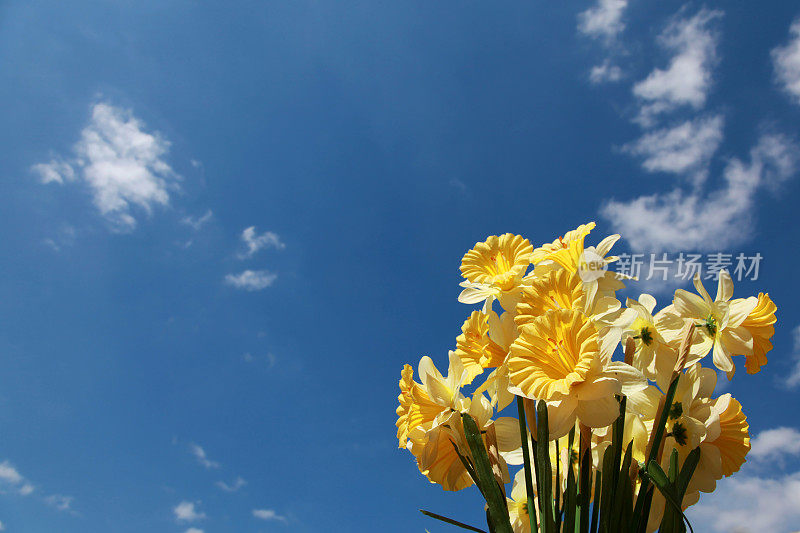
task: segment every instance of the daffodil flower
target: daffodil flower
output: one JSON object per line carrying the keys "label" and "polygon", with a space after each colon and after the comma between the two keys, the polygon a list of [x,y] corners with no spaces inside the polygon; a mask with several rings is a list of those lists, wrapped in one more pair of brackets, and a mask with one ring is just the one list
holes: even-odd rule
{"label": "daffodil flower", "polygon": [[484,311],[490,310],[494,299],[499,299],[502,307],[506,310],[513,309],[518,298],[522,281],[526,271],[530,264],[530,256],[533,248],[529,241],[521,236],[508,233],[500,236],[491,236],[485,241],[477,244],[463,256],[460,269],[465,281],[460,284],[464,289],[459,296],[459,302],[470,304],[484,302]]}
{"label": "daffodil flower", "polygon": [[732,355],[753,355],[753,336],[742,324],[749,314],[756,307],[758,300],[754,297],[732,300],[733,292],[733,281],[726,270],[720,272],[716,298],[712,300],[703,286],[698,273],[694,278],[694,284],[700,296],[681,289],[676,291],[673,302],[674,308],[678,315],[684,319],[694,321],[697,327],[696,343],[692,347],[691,354],[701,359],[713,349],[713,362],[716,367],[725,372],[732,373],[734,369]]}
{"label": "daffodil flower", "polygon": [[573,310],[551,310],[521,328],[520,335],[511,347],[508,360],[510,391],[519,396],[547,401],[550,438],[554,439],[565,435],[578,419],[588,427],[600,428],[611,424],[619,414],[619,407],[615,395],[632,393],[646,389],[647,381],[640,371],[624,363],[611,361],[610,354],[601,354],[598,345],[598,335],[595,325],[581,312]]}

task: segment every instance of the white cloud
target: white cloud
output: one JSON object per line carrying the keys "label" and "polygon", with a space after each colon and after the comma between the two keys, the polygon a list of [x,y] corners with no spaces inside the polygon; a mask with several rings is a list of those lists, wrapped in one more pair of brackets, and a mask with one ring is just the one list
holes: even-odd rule
{"label": "white cloud", "polygon": [[243,259],[251,257],[261,249],[270,248],[274,248],[280,250],[285,248],[285,244],[281,241],[279,236],[273,232],[267,231],[259,235],[254,225],[243,230],[241,235],[241,239],[245,244],[247,250],[238,256]]}
{"label": "white cloud", "polygon": [[775,134],[764,134],[750,153],[750,163],[745,163],[738,159],[730,160],[724,171],[725,186],[705,196],[700,191],[685,193],[678,188],[667,194],[656,194],[640,197],[628,202],[608,201],[601,207],[601,214],[611,222],[616,231],[625,235],[632,249],[639,251],[682,250],[701,250],[720,249],[731,244],[741,242],[749,236],[746,230],[751,214],[755,192],[760,188],[773,188],[795,173],[797,163],[796,148],[792,142],[783,136]]}
{"label": "white cloud", "polygon": [[0,531],[5,531],[5,527],[4,525],[0,520]]}
{"label": "white cloud", "polygon": [[229,274],[224,277],[225,283],[239,289],[250,291],[255,291],[264,289],[272,285],[278,276],[265,270],[246,270],[238,274]]}
{"label": "white cloud", "polygon": [[30,495],[34,490],[33,485],[24,478],[19,472],[10,462],[6,460],[0,463],[0,490],[13,490],[23,496]]}
{"label": "white cloud", "polygon": [[718,481],[716,490],[710,494],[702,494],[698,504],[688,509],[687,515],[695,531],[706,531],[730,533],[759,533],[763,531],[796,531],[800,518],[800,472],[772,478],[749,475],[744,467],[734,476]]}
{"label": "white cloud", "polygon": [[190,451],[195,457],[201,465],[208,469],[218,468],[220,465],[216,462],[209,459],[205,451],[202,447],[194,443],[190,445]]}
{"label": "white cloud", "polygon": [[254,517],[262,520],[271,521],[278,521],[286,523],[287,521],[286,517],[282,516],[278,514],[274,510],[270,509],[253,509],[252,513]]}
{"label": "white cloud", "polygon": [[794,361],[794,365],[789,375],[785,379],[785,385],[791,388],[800,385],[800,326],[796,326],[793,332],[793,339],[794,343],[793,348],[793,353],[792,357]]}
{"label": "white cloud", "polygon": [[[196,504],[194,502],[186,501],[181,501],[178,505],[173,508],[176,521],[181,522],[192,522],[202,520],[206,518],[205,513],[201,512],[196,508]],[[196,503],[199,505],[200,501]]]}
{"label": "white cloud", "polygon": [[190,528],[189,528],[183,533],[203,533],[205,532],[201,529],[192,527]]}
{"label": "white cloud", "polygon": [[207,223],[211,220],[213,216],[213,212],[209,208],[202,216],[196,217],[191,216],[187,216],[181,219],[181,223],[185,225],[189,226],[195,230],[199,230]]}
{"label": "white cloud", "polygon": [[800,18],[797,18],[792,24],[790,30],[791,40],[784,46],[773,49],[771,53],[776,76],[778,82],[786,92],[792,96],[796,103],[800,104]]}
{"label": "white cloud", "polygon": [[793,428],[785,427],[779,427],[773,429],[762,431],[751,441],[751,449],[747,458],[760,459],[779,459],[788,455],[800,455],[800,431]]}
{"label": "white cloud", "polygon": [[680,174],[690,174],[695,183],[701,183],[707,175],[709,161],[718,148],[723,138],[724,119],[722,115],[715,115],[686,121],[675,126],[660,129],[647,133],[636,141],[623,147],[623,151],[643,158],[642,167],[649,172],[664,172]]}
{"label": "white cloud", "polygon": [[49,505],[55,508],[60,511],[68,511],[70,510],[73,498],[69,496],[60,495],[56,494],[45,497],[45,502]]}
{"label": "white cloud", "polygon": [[598,0],[597,4],[578,15],[578,30],[582,33],[593,38],[601,38],[607,40],[613,40],[624,30],[625,26],[622,20],[622,15],[628,4],[627,0]]}
{"label": "white cloud", "polygon": [[711,22],[722,16],[722,12],[703,9],[691,18],[674,18],[658,38],[662,47],[674,53],[669,65],[666,69],[654,69],[648,76],[633,87],[633,94],[642,101],[639,119],[643,124],[651,124],[655,115],[687,104],[698,110],[704,105],[711,85],[711,69],[717,58],[716,50],[718,42],[718,37],[711,27]]}
{"label": "white cloud", "polygon": [[622,71],[619,66],[613,65],[610,59],[606,58],[602,64],[592,67],[589,76],[590,81],[595,84],[607,82],[614,82],[619,81],[622,77]]}
{"label": "white cloud", "polygon": [[177,188],[178,176],[163,158],[168,153],[170,143],[157,133],[149,133],[144,130],[144,124],[129,111],[103,103],[97,103],[92,106],[90,123],[81,131],[81,138],[73,148],[73,158],[68,161],[54,159],[49,162],[34,165],[30,168],[45,183],[56,183],[63,184],[80,180],[90,188],[96,208],[120,231],[129,231],[135,228],[137,221],[131,212],[132,207],[138,207],[149,215],[155,206],[166,206],[169,202],[169,188]]}
{"label": "white cloud", "polygon": [[56,233],[53,237],[46,239],[42,242],[57,252],[61,251],[63,248],[71,246],[75,243],[76,235],[77,233],[74,227],[67,225],[63,225]]}
{"label": "white cloud", "polygon": [[50,183],[55,183],[62,184],[66,182],[74,181],[75,177],[75,172],[70,164],[59,159],[53,159],[48,163],[42,163],[36,164],[31,167],[31,171],[39,175],[41,182],[45,184]]}
{"label": "white cloud", "polygon": [[22,482],[23,478],[16,469],[7,461],[2,462],[4,463],[0,463],[0,480],[1,480],[9,484],[16,485]]}
{"label": "white cloud", "polygon": [[246,485],[246,481],[241,477],[237,477],[233,483],[229,484],[223,481],[218,481],[216,484],[220,489],[226,492],[235,492],[237,491]]}

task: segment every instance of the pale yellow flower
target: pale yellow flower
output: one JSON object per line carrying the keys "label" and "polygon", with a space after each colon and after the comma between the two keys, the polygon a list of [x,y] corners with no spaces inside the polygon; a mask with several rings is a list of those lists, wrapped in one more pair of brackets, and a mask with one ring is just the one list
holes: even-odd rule
{"label": "pale yellow flower", "polygon": [[692,355],[701,358],[713,349],[713,362],[716,367],[730,374],[734,371],[732,355],[753,355],[753,339],[751,333],[741,324],[758,303],[755,297],[731,300],[733,293],[733,283],[728,272],[724,270],[720,272],[716,298],[712,300],[703,286],[699,275],[695,275],[694,284],[700,296],[681,289],[676,291],[673,303],[675,312],[682,318],[693,321],[697,324],[695,342],[692,347]]}
{"label": "pale yellow flower", "polygon": [[643,390],[647,385],[646,379],[639,371],[628,365],[610,360],[610,354],[601,354],[598,345],[598,335],[595,325],[581,312],[573,310],[551,310],[521,328],[519,336],[512,346],[506,363],[509,370],[509,388],[514,394],[547,401],[551,440],[563,436],[575,425],[576,418],[589,427],[606,427],[619,415],[619,407],[614,395]]}
{"label": "pale yellow flower", "polygon": [[[507,500],[509,515],[514,533],[531,533],[529,512],[527,498],[527,488],[524,473],[524,469],[520,469],[515,475],[510,496]],[[536,496],[536,485],[535,476],[532,476],[532,493],[534,496],[534,510],[535,516],[538,516],[538,502]]]}
{"label": "pale yellow flower", "polygon": [[748,374],[756,374],[767,362],[766,353],[772,349],[771,338],[774,334],[774,325],[776,321],[775,313],[777,308],[770,298],[768,294],[763,293],[759,293],[756,307],[750,313],[740,325],[749,331],[753,338],[753,355],[747,355],[745,365]]}
{"label": "pale yellow flower", "polygon": [[[664,322],[667,317],[663,314],[652,315],[657,302],[654,297],[648,294],[641,294],[638,300],[629,298],[626,303],[626,308],[612,325],[623,346],[628,338],[633,338],[635,342],[635,351],[632,364],[643,372],[648,379],[656,381],[658,376],[670,376],[677,359],[677,353],[674,346],[667,341],[662,334],[665,329]],[[609,339],[604,342],[609,342],[611,338],[609,332]]]}

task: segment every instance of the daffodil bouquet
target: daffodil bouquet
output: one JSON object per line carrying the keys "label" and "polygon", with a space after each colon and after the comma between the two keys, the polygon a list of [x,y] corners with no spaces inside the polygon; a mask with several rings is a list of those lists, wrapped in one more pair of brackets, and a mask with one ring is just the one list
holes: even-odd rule
{"label": "daffodil bouquet", "polygon": [[[411,452],[421,473],[445,490],[456,491],[476,485],[484,499],[489,532],[679,532],[691,528],[682,511],[698,501],[701,492],[713,492],[718,480],[739,470],[750,448],[748,424],[739,402],[727,394],[713,398],[718,372],[700,364],[710,352],[713,365],[732,379],[736,369],[733,356],[743,356],[747,373],[757,373],[765,363],[774,329],[776,307],[767,294],[733,299],[733,281],[726,271],[719,272],[716,299],[712,299],[697,274],[693,282],[697,293],[677,289],[671,303],[655,314],[656,299],[647,293],[622,305],[615,295],[628,279],[607,269],[617,258],[608,254],[620,235],[611,235],[592,248],[583,243],[595,225],[591,222],[535,249],[526,238],[508,233],[476,244],[462,259],[461,303],[482,306],[467,317],[450,355],[447,376],[443,376],[427,355],[418,363],[418,383],[409,364],[401,372],[397,428],[399,446]],[[426,510],[422,513],[474,532],[483,530]],[[509,465],[519,468],[512,480]]]}

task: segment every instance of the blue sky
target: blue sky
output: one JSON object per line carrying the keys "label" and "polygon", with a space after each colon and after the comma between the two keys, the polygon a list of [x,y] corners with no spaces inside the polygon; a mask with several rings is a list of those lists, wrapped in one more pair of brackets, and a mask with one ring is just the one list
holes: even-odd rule
{"label": "blue sky", "polygon": [[[37,532],[360,531],[446,531],[417,512],[421,507],[479,524],[482,506],[474,490],[446,494],[419,475],[409,453],[396,449],[394,414],[400,368],[428,354],[443,367],[468,308],[457,302],[460,256],[485,236],[512,231],[544,243],[588,220],[598,220],[590,244],[613,232],[621,232],[620,252],[725,252],[763,255],[759,280],[737,283],[737,297],[768,290],[780,309],[769,365],[757,376],[740,375],[727,387],[743,404],[757,442],[752,461],[692,511],[701,531],[731,531],[731,519],[746,530],[800,530],[800,516],[784,490],[800,492],[800,339],[797,283],[800,114],[800,9],[792,2],[648,3],[622,0],[553,4],[538,2],[291,2],[101,1],[88,2],[7,1],[0,8],[0,170],[0,266],[0,520],[5,531]],[[642,282],[666,305],[675,283]]]}

